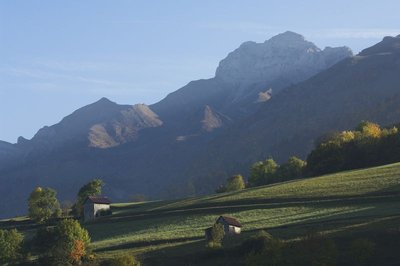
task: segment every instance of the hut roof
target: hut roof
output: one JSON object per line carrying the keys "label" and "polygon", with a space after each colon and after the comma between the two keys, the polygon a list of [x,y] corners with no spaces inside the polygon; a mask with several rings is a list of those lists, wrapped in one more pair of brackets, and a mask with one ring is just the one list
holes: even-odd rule
{"label": "hut roof", "polygon": [[88,196],[85,202],[85,204],[88,200],[89,201],[96,204],[111,204],[111,202],[107,197],[101,196]]}
{"label": "hut roof", "polygon": [[232,217],[224,216],[220,216],[217,220],[217,221],[221,219],[223,219],[227,224],[238,227],[242,227],[241,223],[234,218]]}

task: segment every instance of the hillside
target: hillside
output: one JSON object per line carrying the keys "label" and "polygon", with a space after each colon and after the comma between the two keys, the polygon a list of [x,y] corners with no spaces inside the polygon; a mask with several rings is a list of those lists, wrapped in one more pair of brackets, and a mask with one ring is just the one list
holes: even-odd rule
{"label": "hillside", "polygon": [[[84,226],[89,230],[93,243],[93,248],[99,258],[107,258],[123,253],[134,253],[148,265],[177,265],[192,264],[199,265],[232,263],[236,265],[242,265],[245,255],[239,253],[228,259],[222,255],[208,256],[203,237],[205,228],[209,227],[220,214],[236,217],[243,225],[243,233],[234,243],[226,244],[229,249],[241,244],[244,239],[255,234],[258,230],[265,229],[275,236],[291,241],[312,230],[322,232],[342,243],[353,237],[379,235],[398,227],[400,220],[399,210],[400,202],[400,163],[378,167],[338,173],[314,178],[248,189],[242,191],[174,201],[160,201],[140,203],[120,203],[112,205],[113,215]],[[396,260],[390,249],[379,250],[376,256],[387,259],[387,265]],[[21,225],[24,231],[24,222],[11,223],[3,221],[0,226]],[[34,229],[27,229],[24,233],[31,235]]]}

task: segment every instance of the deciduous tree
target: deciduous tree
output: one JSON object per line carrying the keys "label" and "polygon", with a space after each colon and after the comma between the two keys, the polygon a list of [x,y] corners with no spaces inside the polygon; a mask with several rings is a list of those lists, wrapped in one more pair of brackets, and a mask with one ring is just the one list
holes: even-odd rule
{"label": "deciduous tree", "polygon": [[56,191],[50,188],[46,188],[37,187],[30,195],[28,202],[28,213],[29,217],[39,223],[45,222],[52,217],[61,217],[61,212],[60,205],[56,197]]}
{"label": "deciduous tree", "polygon": [[80,263],[82,258],[87,254],[90,243],[90,238],[87,230],[81,227],[78,221],[70,219],[65,219],[60,222],[54,229],[54,236],[55,242],[53,246],[50,251],[50,255],[54,258],[56,262],[60,264],[64,264],[71,263],[75,265]]}
{"label": "deciduous tree", "polygon": [[229,178],[228,178],[226,186],[226,191],[235,191],[240,190],[245,188],[245,183],[243,177],[240,175],[235,175]]}
{"label": "deciduous tree", "polygon": [[95,179],[82,186],[80,189],[77,195],[77,201],[74,207],[74,211],[77,216],[81,216],[83,213],[83,205],[85,201],[88,196],[93,196],[100,195],[104,184],[102,180],[100,179]]}

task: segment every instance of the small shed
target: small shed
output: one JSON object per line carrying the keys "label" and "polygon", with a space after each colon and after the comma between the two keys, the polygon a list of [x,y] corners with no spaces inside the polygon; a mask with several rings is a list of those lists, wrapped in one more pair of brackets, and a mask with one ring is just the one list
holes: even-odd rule
{"label": "small shed", "polygon": [[93,220],[100,216],[100,212],[110,210],[110,206],[111,202],[107,197],[101,196],[89,196],[85,201],[83,206],[84,210],[84,220],[85,222]]}
{"label": "small shed", "polygon": [[239,221],[238,222],[235,218],[224,216],[220,216],[216,221],[216,223],[219,223],[223,225],[224,227],[225,234],[240,234],[242,226]]}

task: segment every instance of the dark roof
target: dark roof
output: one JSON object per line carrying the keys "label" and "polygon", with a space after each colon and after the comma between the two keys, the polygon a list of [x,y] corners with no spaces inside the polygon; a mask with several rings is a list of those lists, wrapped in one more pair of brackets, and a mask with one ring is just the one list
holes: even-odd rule
{"label": "dark roof", "polygon": [[89,199],[92,203],[101,204],[111,204],[111,202],[107,197],[99,196],[88,196],[88,197],[85,202],[87,202]]}
{"label": "dark roof", "polygon": [[217,221],[222,218],[227,224],[232,225],[238,227],[242,227],[242,226],[239,221],[238,222],[235,218],[224,216],[220,216],[217,220]]}

